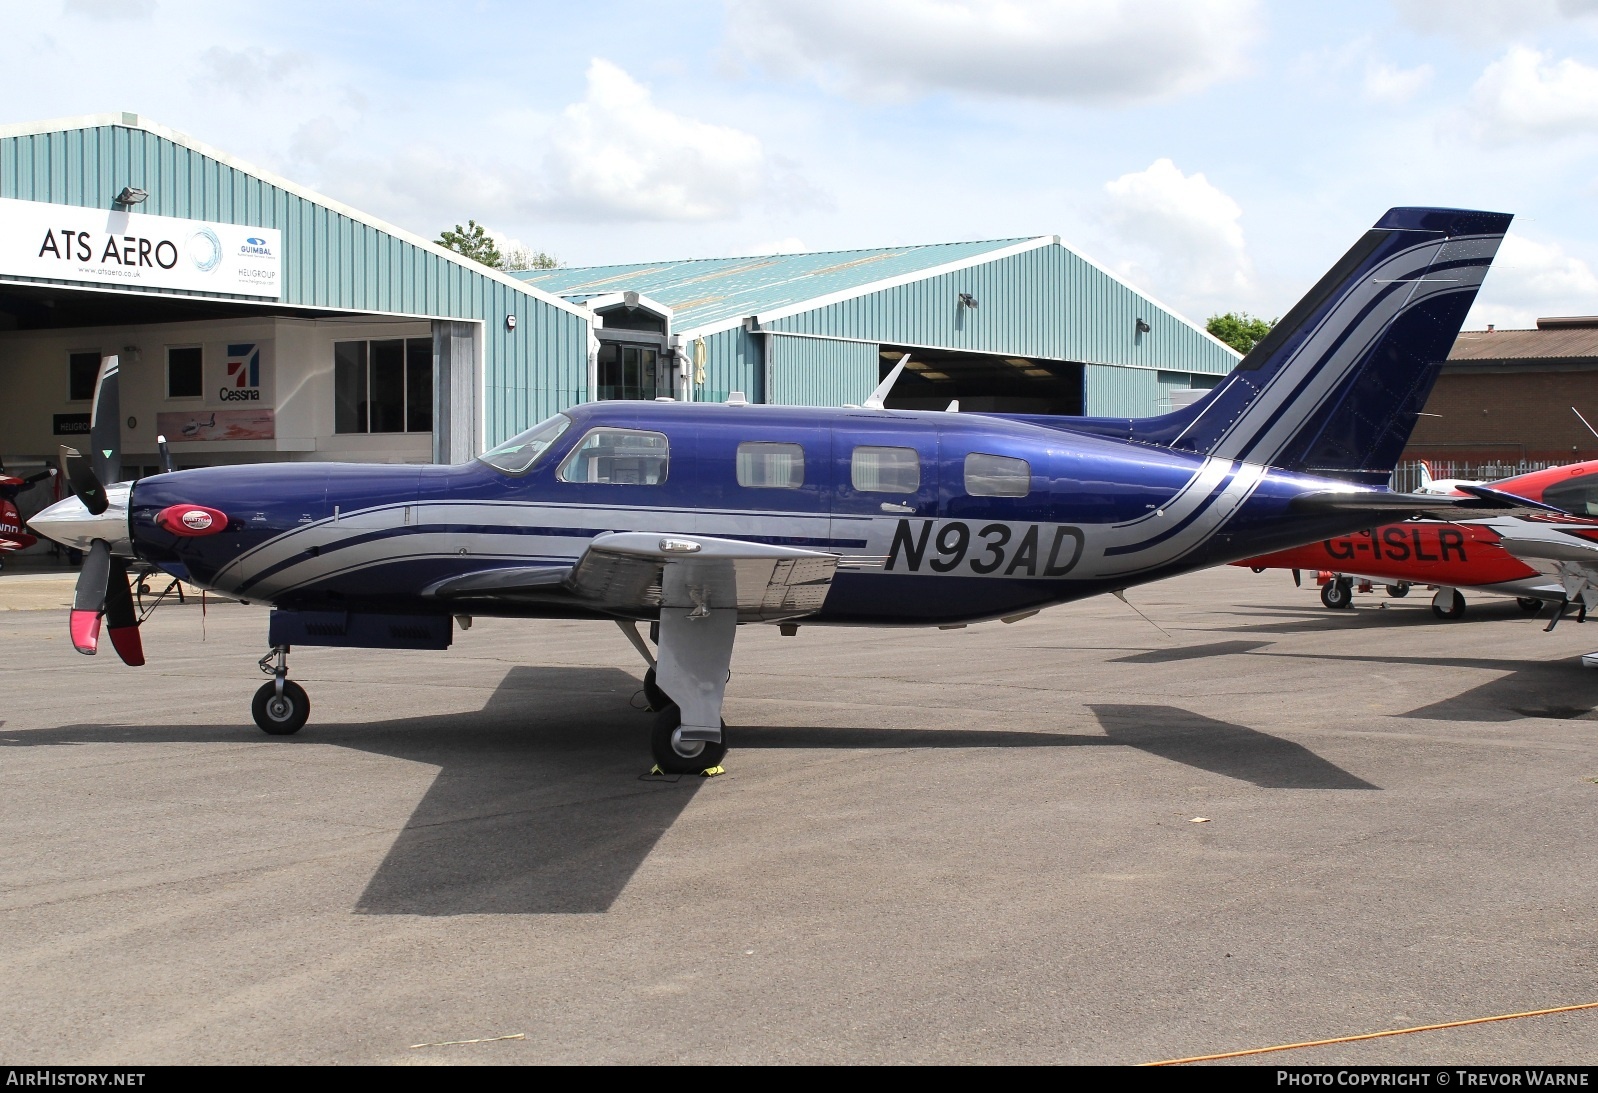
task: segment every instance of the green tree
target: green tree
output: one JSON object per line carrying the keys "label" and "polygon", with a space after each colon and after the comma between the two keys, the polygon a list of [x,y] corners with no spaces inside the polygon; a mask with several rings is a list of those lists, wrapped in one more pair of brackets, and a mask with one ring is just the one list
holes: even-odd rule
{"label": "green tree", "polygon": [[1245,312],[1229,312],[1224,314],[1214,315],[1207,320],[1206,328],[1210,334],[1244,355],[1269,333],[1277,320],[1268,320],[1252,316]]}
{"label": "green tree", "polygon": [[517,246],[504,255],[499,268],[506,271],[517,270],[553,269],[561,266],[558,258],[542,251],[535,251],[530,248]]}
{"label": "green tree", "polygon": [[496,269],[501,268],[503,257],[483,226],[470,219],[466,227],[456,224],[453,229],[443,231],[436,242],[441,245],[483,265]]}

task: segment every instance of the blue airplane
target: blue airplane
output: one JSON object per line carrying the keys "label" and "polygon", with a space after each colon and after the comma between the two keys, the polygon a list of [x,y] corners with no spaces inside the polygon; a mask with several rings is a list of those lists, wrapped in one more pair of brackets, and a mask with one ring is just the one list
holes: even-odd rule
{"label": "blue airplane", "polygon": [[1320,540],[1405,515],[1532,504],[1476,486],[1470,498],[1396,494],[1384,488],[1507,228],[1509,214],[1432,208],[1395,208],[1380,219],[1213,391],[1189,407],[1148,419],[1075,418],[883,409],[903,360],[863,406],[839,408],[617,401],[573,406],[461,466],[292,463],[191,469],[118,484],[116,359],[108,358],[97,390],[90,459],[63,448],[63,471],[77,492],[31,520],[40,534],[86,552],[70,622],[75,648],[94,654],[102,618],[126,663],[143,663],[126,562],[134,557],[224,596],[273,607],[253,718],[267,734],[293,734],[307,722],[309,696],[286,675],[292,645],[444,650],[474,616],[614,620],[645,660],[654,762],[663,772],[698,773],[719,766],[728,746],[721,710],[738,624],[938,626],[1029,616],[1042,608]]}

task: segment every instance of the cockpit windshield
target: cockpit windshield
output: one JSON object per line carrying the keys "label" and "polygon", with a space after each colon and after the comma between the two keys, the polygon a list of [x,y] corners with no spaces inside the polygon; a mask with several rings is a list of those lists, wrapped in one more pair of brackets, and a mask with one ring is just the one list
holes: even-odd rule
{"label": "cockpit windshield", "polygon": [[528,430],[502,443],[479,457],[484,462],[506,473],[521,474],[529,470],[540,457],[571,424],[571,419],[563,414],[557,414]]}

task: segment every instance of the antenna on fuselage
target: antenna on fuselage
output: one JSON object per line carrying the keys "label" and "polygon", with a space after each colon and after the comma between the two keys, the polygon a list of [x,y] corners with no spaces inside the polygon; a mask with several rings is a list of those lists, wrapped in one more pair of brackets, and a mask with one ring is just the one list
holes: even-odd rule
{"label": "antenna on fuselage", "polygon": [[1592,432],[1595,437],[1598,437],[1598,429],[1595,429],[1591,423],[1572,405],[1571,410],[1586,427]]}
{"label": "antenna on fuselage", "polygon": [[903,356],[862,405],[865,409],[880,410],[885,409],[885,400],[895,382],[911,359],[908,353]]}

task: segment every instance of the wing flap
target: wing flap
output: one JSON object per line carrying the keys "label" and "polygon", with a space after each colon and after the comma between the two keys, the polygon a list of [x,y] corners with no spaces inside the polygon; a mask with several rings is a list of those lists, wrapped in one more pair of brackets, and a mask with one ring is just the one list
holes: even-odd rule
{"label": "wing flap", "polygon": [[662,606],[711,609],[737,609],[740,621],[774,621],[809,614],[821,609],[839,561],[835,555],[792,547],[692,535],[623,532],[596,536],[565,582],[566,587],[580,598],[594,602],[600,609],[620,614],[654,611]]}

